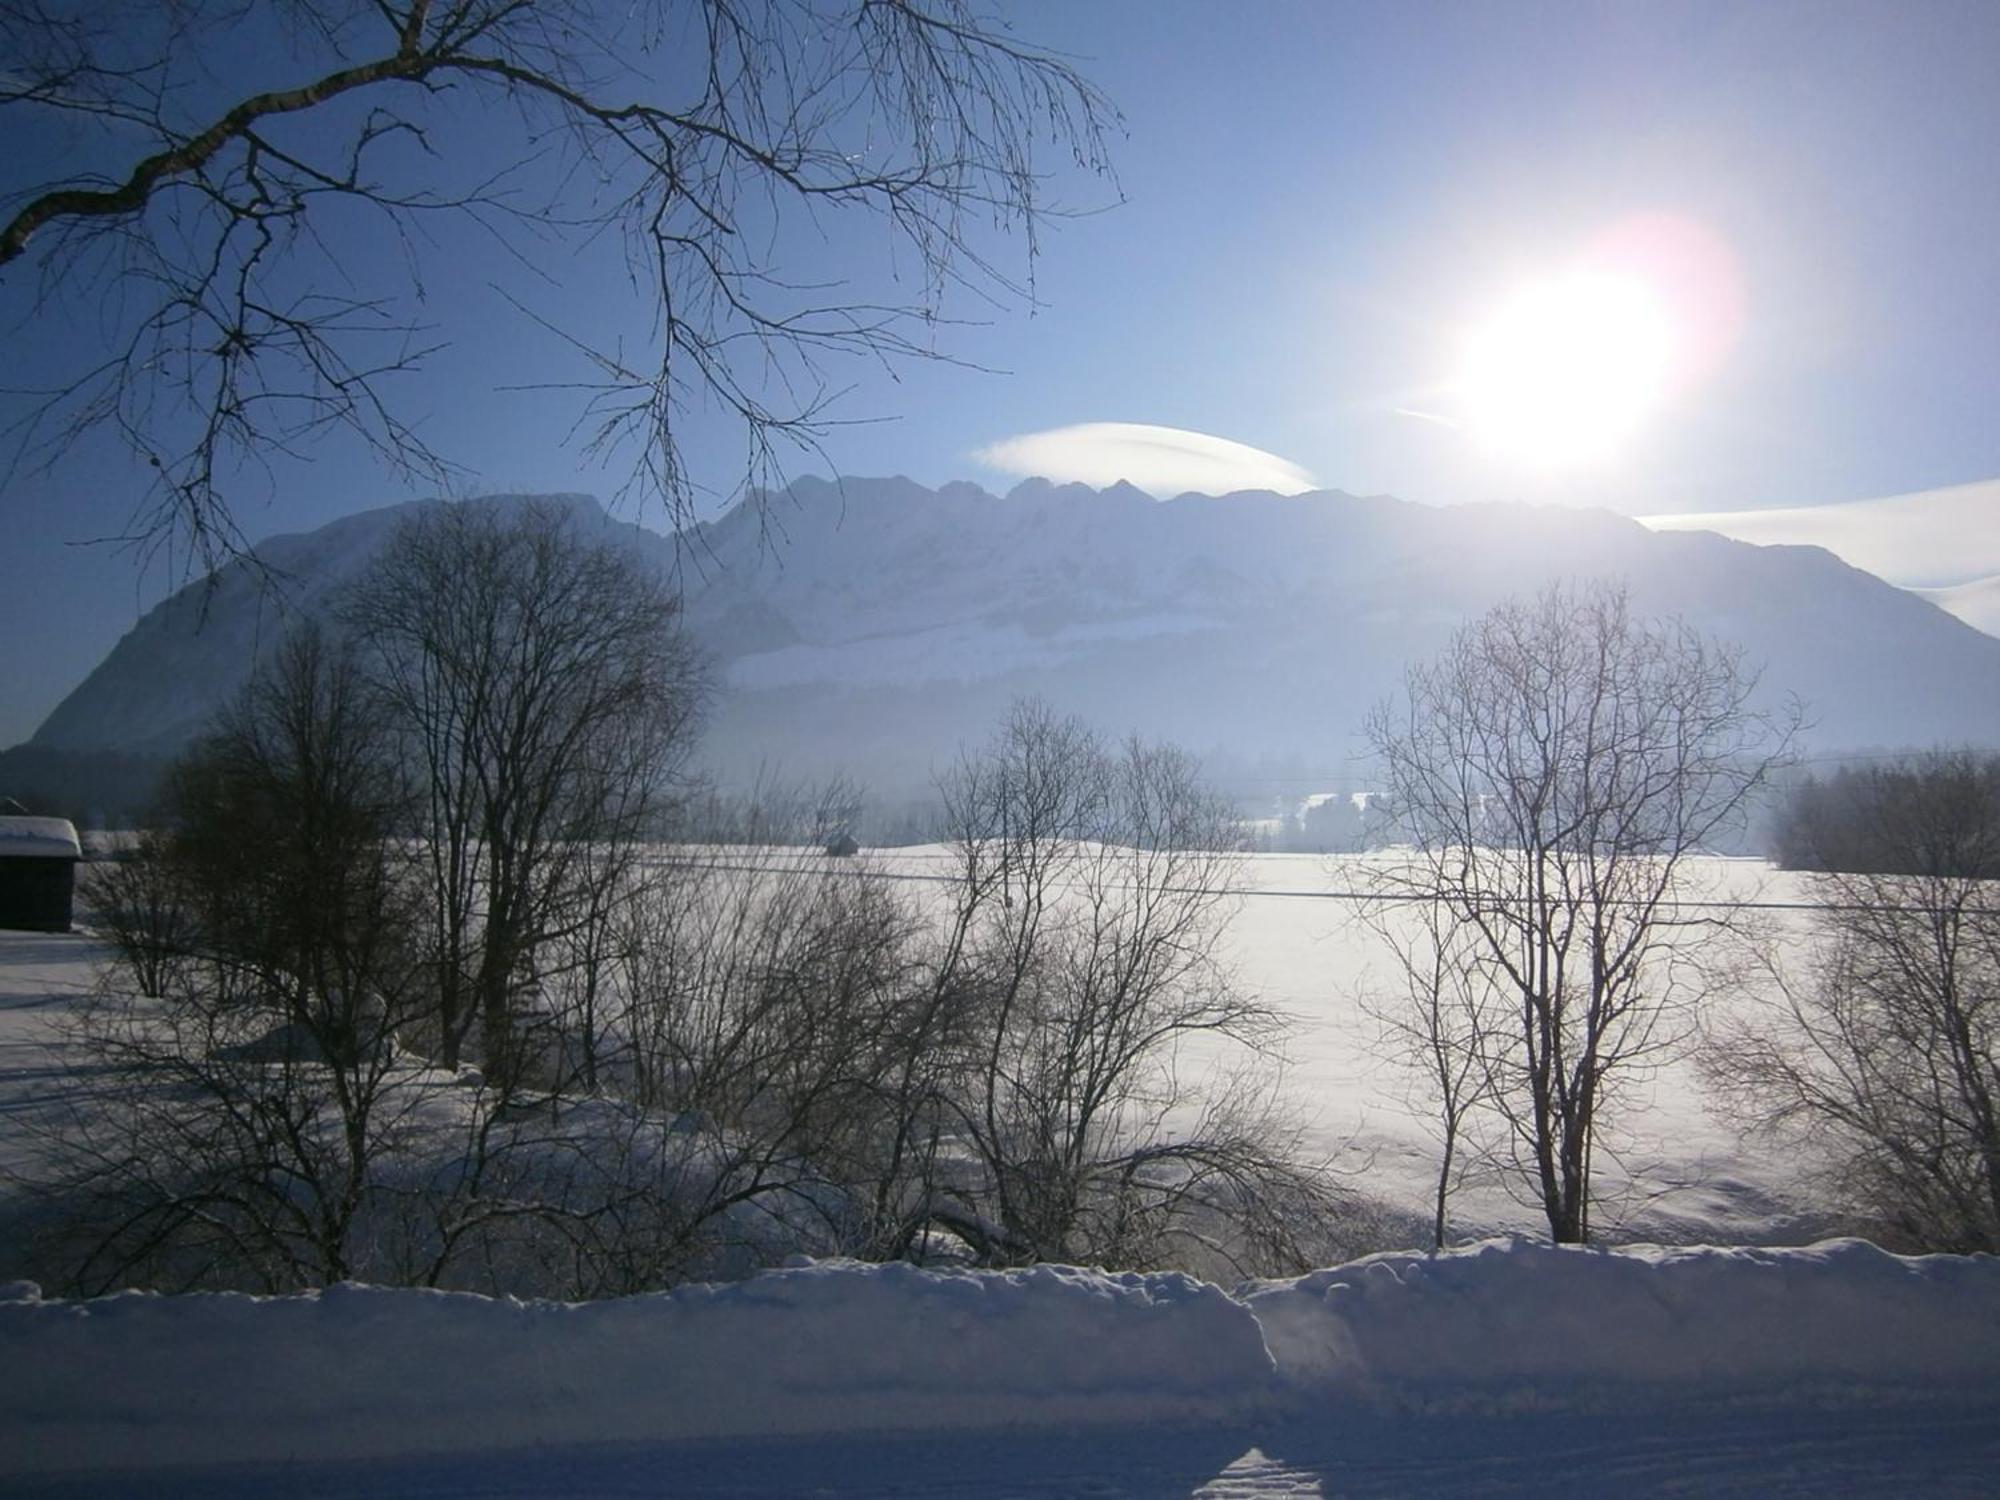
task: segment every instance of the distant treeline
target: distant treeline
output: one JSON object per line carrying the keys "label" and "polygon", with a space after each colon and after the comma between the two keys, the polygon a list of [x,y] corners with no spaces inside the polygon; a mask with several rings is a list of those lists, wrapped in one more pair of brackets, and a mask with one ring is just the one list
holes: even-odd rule
{"label": "distant treeline", "polygon": [[141,827],[158,797],[168,758],[111,752],[50,749],[24,744],[0,752],[0,796],[13,799],[36,815],[68,818],[81,829]]}
{"label": "distant treeline", "polygon": [[1954,751],[1926,753],[1892,761],[1846,765],[1826,775],[1808,775],[1793,787],[1774,828],[1772,856],[1783,868],[1861,874],[2000,879],[2000,755]]}

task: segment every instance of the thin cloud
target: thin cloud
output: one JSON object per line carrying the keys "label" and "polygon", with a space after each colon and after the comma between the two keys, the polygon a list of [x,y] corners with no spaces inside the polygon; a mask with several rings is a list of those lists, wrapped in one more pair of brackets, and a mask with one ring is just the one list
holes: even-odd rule
{"label": "thin cloud", "polygon": [[1951,587],[1935,588],[1915,588],[1911,590],[1976,628],[1990,635],[2000,636],[2000,574]]}
{"label": "thin cloud", "polygon": [[2000,478],[1951,487],[1847,503],[1795,508],[1642,517],[1644,524],[1659,530],[1711,530],[1748,543],[1821,545],[1851,564],[1905,587],[1947,586],[2000,574]]}
{"label": "thin cloud", "polygon": [[974,451],[971,458],[989,468],[1023,477],[1038,476],[1065,483],[1078,482],[1101,488],[1122,480],[1158,496],[1192,491],[1217,495],[1242,490],[1267,490],[1291,495],[1317,488],[1316,479],[1302,466],[1263,450],[1202,432],[1145,424],[1105,422],[1080,424],[1007,438]]}

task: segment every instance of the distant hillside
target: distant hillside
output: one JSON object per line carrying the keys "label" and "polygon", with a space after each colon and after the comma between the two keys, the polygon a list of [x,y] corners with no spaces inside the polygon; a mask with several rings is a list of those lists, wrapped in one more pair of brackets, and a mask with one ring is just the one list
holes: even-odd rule
{"label": "distant hillside", "polygon": [[[1036,692],[1117,732],[1133,727],[1244,763],[1274,757],[1325,767],[1346,757],[1367,707],[1395,684],[1404,661],[1433,652],[1465,616],[1559,576],[1622,576],[1645,613],[1678,613],[1765,663],[1764,692],[1807,700],[1815,745],[2000,743],[2000,641],[1816,548],[1754,546],[1699,532],[1656,532],[1607,512],[1495,505],[1439,508],[1331,492],[1153,499],[1126,485],[1100,491],[1031,480],[998,497],[966,483],[930,490],[904,479],[806,480],[672,540],[610,519],[587,497],[564,497],[588,523],[680,573],[691,627],[715,657],[724,687],[707,737],[707,759],[737,780],[763,764],[802,776],[846,772],[896,796],[917,788],[1021,692]],[[368,561],[401,510],[359,513],[308,535],[273,539],[257,557],[285,580],[281,610],[252,568],[232,566],[207,595],[191,587],[151,612],[56,710],[29,743],[39,751],[155,753],[180,745],[238,684],[290,611],[314,609]]]}

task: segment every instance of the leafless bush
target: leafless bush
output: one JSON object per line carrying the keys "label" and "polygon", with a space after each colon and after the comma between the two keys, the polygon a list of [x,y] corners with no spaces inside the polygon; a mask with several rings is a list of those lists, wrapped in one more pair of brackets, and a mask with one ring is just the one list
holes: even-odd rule
{"label": "leafless bush", "polygon": [[967,759],[945,786],[956,864],[954,911],[938,966],[941,986],[958,1000],[959,1060],[948,1101],[953,1132],[976,1170],[935,1184],[932,1214],[990,1262],[1065,1259],[1121,1264],[1165,1263],[1177,1242],[1262,1248],[1289,1238],[1277,1225],[1305,1203],[1308,1217],[1332,1215],[1343,1205],[1325,1177],[1300,1162],[1273,1116],[1209,1094],[1190,1081],[1184,1048],[1257,1053],[1275,1041],[1282,1018],[1238,989],[1218,958],[1219,936],[1236,899],[1233,820],[1179,750],[1133,741],[1109,751],[1080,724],[1029,701],[1018,704],[985,753]]}
{"label": "leafless bush", "polygon": [[439,1006],[430,860],[395,833],[406,765],[356,665],[315,638],[300,642],[175,780],[171,864],[185,884],[200,940],[183,975],[158,1001],[106,998],[83,1037],[104,1084],[71,1142],[70,1202],[87,1207],[70,1282],[93,1290],[133,1276],[164,1285],[279,1287],[353,1276],[503,1292],[596,1296],[739,1272],[796,1251],[1005,1264],[1057,1259],[1226,1273],[1296,1270],[1329,1252],[1360,1222],[1352,1197],[1309,1161],[1275,1084],[1280,1017],[1236,988],[1215,953],[1234,895],[1229,818],[1178,751],[1134,743],[1109,751],[1075,724],[1028,704],[952,780],[954,872],[938,885],[900,885],[866,858],[828,857],[824,836],[852,812],[851,793],[756,811],[757,844],[738,826],[662,844],[613,839],[570,854],[574,882],[533,944],[530,982],[511,985],[507,1069],[436,1066]]}
{"label": "leafless bush", "polygon": [[1507,1033],[1507,1018],[1497,1013],[1505,990],[1489,981],[1480,961],[1476,937],[1453,919],[1446,903],[1436,898],[1376,903],[1362,908],[1361,919],[1392,957],[1392,978],[1386,987],[1363,996],[1361,1004],[1377,1025],[1383,1053],[1410,1072],[1437,1139],[1438,1167],[1433,1195],[1430,1235],[1434,1249],[1448,1243],[1450,1199],[1472,1177],[1493,1167],[1494,1144],[1480,1126],[1498,1081],[1485,1053],[1490,1039]]}
{"label": "leafless bush", "polygon": [[2000,805],[1991,794],[1992,771],[1963,756],[1947,755],[1858,775],[1842,785],[1844,806],[1832,840],[1815,840],[1796,822],[1801,847],[1855,854],[1864,871],[1815,875],[1812,952],[1800,972],[1771,964],[1778,1004],[1720,1031],[1704,1054],[1711,1079],[1736,1113],[1828,1170],[1845,1204],[1894,1242],[1916,1248],[1959,1251],[2000,1249],[2000,880]]}
{"label": "leafless bush", "polygon": [[147,900],[169,908],[179,949],[170,965],[141,970],[155,994],[136,1001],[111,987],[83,1017],[75,1039],[87,1059],[86,1078],[58,1153],[66,1168],[51,1190],[67,1211],[73,1285],[95,1292],[140,1276],[156,1285],[282,1287],[339,1280],[360,1267],[376,1164],[395,1150],[405,1110],[392,1084],[399,1028],[428,1004],[392,837],[402,792],[372,698],[349,657],[311,630],[293,638],[204,741],[176,767],[166,797],[167,831],[142,869]]}
{"label": "leafless bush", "polygon": [[161,837],[147,832],[123,858],[86,865],[85,896],[93,921],[103,932],[140,995],[155,999],[165,996],[183,976],[196,950],[197,934],[183,879]]}

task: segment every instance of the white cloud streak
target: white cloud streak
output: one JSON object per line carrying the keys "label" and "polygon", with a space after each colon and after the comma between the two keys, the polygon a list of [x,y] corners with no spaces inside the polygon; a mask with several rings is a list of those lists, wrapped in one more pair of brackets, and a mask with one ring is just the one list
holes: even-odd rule
{"label": "white cloud streak", "polygon": [[1990,635],[2000,636],[2000,574],[1951,587],[1937,588],[1918,588],[1911,590],[1978,629]]}
{"label": "white cloud streak", "polygon": [[1816,545],[1890,582],[1909,587],[1947,586],[2000,574],[2000,478],[1946,488],[1826,506],[1644,517],[1644,524],[1659,530],[1709,530],[1750,543]]}
{"label": "white cloud streak", "polygon": [[1007,438],[974,451],[971,458],[989,468],[1022,477],[1039,476],[1061,483],[1078,482],[1101,488],[1122,480],[1163,498],[1190,491],[1219,495],[1240,490],[1267,490],[1292,495],[1317,488],[1315,479],[1304,467],[1269,452],[1205,433],[1146,424],[1104,422],[1080,424]]}

